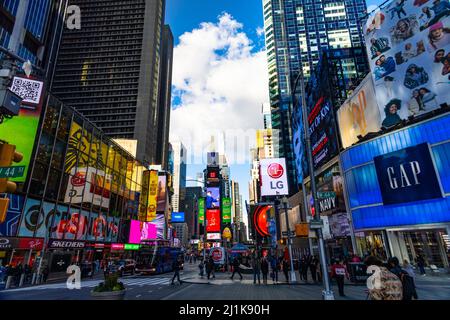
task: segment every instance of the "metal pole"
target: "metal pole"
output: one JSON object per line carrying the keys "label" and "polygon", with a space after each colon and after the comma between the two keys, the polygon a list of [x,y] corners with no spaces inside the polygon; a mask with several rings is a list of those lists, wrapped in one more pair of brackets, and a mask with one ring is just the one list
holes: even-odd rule
{"label": "metal pole", "polygon": [[[304,83],[303,71],[302,66],[300,69],[301,71],[297,79],[293,92],[293,96],[295,97],[295,91],[297,82],[301,77],[301,81],[302,113],[303,122],[305,139],[306,145],[306,150],[308,157],[308,164],[312,195],[314,204],[315,214],[314,221],[321,221],[320,217],[320,213],[317,200],[317,193],[316,189],[314,169],[310,137],[308,128],[309,128],[307,111],[306,108],[306,101]],[[334,300],[334,294],[331,290],[327,264],[325,252],[325,246],[324,242],[322,229],[320,228],[316,229],[319,245],[319,253],[322,269],[323,279],[325,290],[322,292],[324,300]],[[296,102],[294,98],[293,103]]]}
{"label": "metal pole", "polygon": [[291,283],[295,283],[297,282],[294,267],[293,261],[292,246],[289,223],[288,214],[288,200],[285,196],[283,199],[283,203],[285,214],[286,225],[288,241],[288,247],[290,259],[290,264],[291,268],[290,275],[290,279]]}

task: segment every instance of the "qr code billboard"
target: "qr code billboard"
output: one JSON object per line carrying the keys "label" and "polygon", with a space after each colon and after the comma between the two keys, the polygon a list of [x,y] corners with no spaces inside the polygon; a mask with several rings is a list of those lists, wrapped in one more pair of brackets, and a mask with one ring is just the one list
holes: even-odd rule
{"label": "qr code billboard", "polygon": [[43,82],[19,77],[14,77],[12,85],[10,90],[15,93],[23,99],[23,103],[36,104],[36,106],[40,102],[43,89]]}

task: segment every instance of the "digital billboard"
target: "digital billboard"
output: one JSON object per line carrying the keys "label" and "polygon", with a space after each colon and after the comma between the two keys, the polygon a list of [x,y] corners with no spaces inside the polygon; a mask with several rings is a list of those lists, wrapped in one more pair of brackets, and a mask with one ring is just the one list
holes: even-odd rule
{"label": "digital billboard", "polygon": [[205,200],[204,198],[200,198],[199,200],[198,198],[198,220],[200,224],[204,225],[205,219]]}
{"label": "digital billboard", "polygon": [[165,174],[158,176],[158,180],[157,201],[157,207],[156,211],[159,212],[164,212],[166,208],[167,188],[167,178]]}
{"label": "digital billboard", "polygon": [[359,141],[358,136],[362,136],[363,137],[372,132],[378,132],[381,127],[381,120],[380,111],[376,99],[372,77],[369,73],[358,87],[339,109],[337,113],[340,134],[342,142],[342,146],[346,148]]}
{"label": "digital billboard", "polygon": [[183,212],[172,212],[171,218],[171,222],[174,223],[184,223],[185,221],[185,213]]}
{"label": "digital billboard", "polygon": [[158,172],[156,171],[151,170],[150,173],[148,194],[147,209],[147,215],[146,220],[147,222],[151,222],[156,218],[157,210],[157,206],[158,184]]}
{"label": "digital billboard", "polygon": [[275,217],[275,211],[273,206],[267,205],[250,205],[250,215],[251,227],[253,239],[260,243],[261,243],[262,239],[267,237],[271,238],[272,244],[276,244],[277,236],[277,229]]}
{"label": "digital billboard", "polygon": [[157,239],[160,240],[166,239],[166,219],[164,214],[157,214],[156,218],[152,221],[152,225],[153,223],[156,227],[157,231]]}
{"label": "digital billboard", "polygon": [[448,84],[450,72],[450,13],[450,8],[448,0],[436,0],[432,1],[392,1],[381,9],[373,13],[367,20],[365,31],[366,46],[373,78],[375,82],[376,96],[382,119],[382,127],[388,128],[396,125],[411,116],[417,117],[439,108],[442,103],[449,103]]}
{"label": "digital billboard", "polygon": [[18,116],[15,116],[9,119],[5,118],[0,126],[0,139],[8,142],[9,144],[16,145],[16,151],[22,153],[23,157],[22,161],[13,164],[13,167],[18,167],[20,176],[15,178],[8,179],[14,182],[25,182],[29,168],[35,141],[43,104],[42,86],[42,82],[35,81],[25,78],[15,77],[11,89],[14,92],[26,101],[22,103]]}
{"label": "digital billboard", "polygon": [[208,209],[206,212],[206,216],[207,224],[206,229],[207,233],[212,233],[221,232],[221,225],[220,221],[221,219],[220,214],[220,210],[218,209]]}
{"label": "digital billboard", "polygon": [[223,223],[231,223],[231,198],[223,198],[222,201],[222,219]]}
{"label": "digital billboard", "polygon": [[115,242],[117,241],[120,218],[92,212],[91,214],[86,211],[73,208],[63,205],[55,205],[54,203],[44,202],[42,206],[40,201],[28,198],[26,204],[19,231],[19,236],[29,237],[29,236],[58,239]]}
{"label": "digital billboard", "polygon": [[322,95],[316,103],[308,115],[309,133],[311,141],[311,145],[314,168],[318,168],[325,164],[338,154],[338,145],[336,139],[333,110],[331,102]]}
{"label": "digital billboard", "polygon": [[211,188],[207,188],[206,205],[206,209],[220,209],[220,189],[217,187],[209,187]]}
{"label": "digital billboard", "polygon": [[340,173],[339,166],[337,163],[330,168],[326,170],[320,174],[316,177],[317,193],[317,198],[319,209],[321,215],[330,215],[334,213],[341,212],[345,212],[346,210],[343,188],[343,179]]}

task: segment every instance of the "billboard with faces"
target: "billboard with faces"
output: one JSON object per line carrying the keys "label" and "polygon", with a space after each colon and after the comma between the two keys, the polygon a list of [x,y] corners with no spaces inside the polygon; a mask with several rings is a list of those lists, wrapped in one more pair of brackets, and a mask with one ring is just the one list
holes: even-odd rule
{"label": "billboard with faces", "polygon": [[418,1],[396,0],[391,2],[370,16],[366,24],[365,32],[366,45],[376,92],[376,99],[381,112],[382,127],[388,128],[394,126],[410,116],[416,117],[427,113],[438,108],[444,103],[449,103],[450,51],[450,5],[448,0],[422,0]]}

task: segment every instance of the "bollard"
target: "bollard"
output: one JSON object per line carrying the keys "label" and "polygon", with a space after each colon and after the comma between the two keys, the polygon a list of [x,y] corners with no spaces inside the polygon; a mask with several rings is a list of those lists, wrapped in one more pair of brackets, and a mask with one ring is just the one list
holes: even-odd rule
{"label": "bollard", "polygon": [[24,282],[25,276],[25,275],[23,272],[20,277],[19,286],[20,287],[22,287]]}
{"label": "bollard", "polygon": [[11,284],[12,279],[13,281],[13,276],[8,276],[7,281],[5,287],[6,290],[10,288]]}

